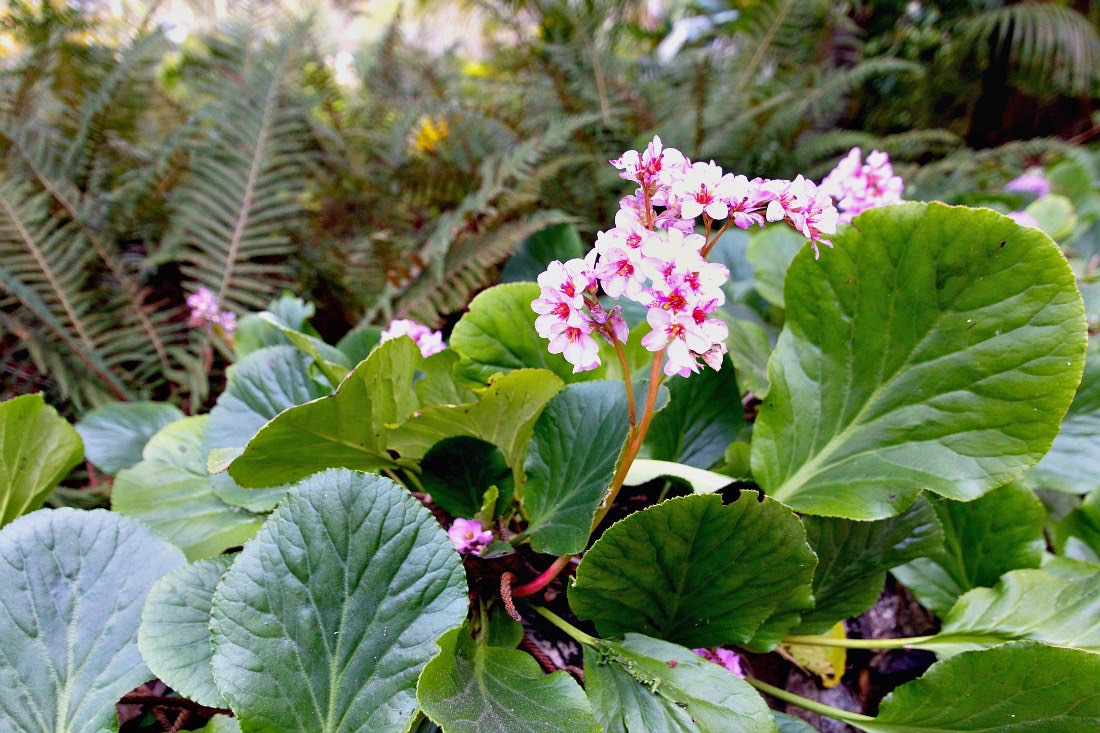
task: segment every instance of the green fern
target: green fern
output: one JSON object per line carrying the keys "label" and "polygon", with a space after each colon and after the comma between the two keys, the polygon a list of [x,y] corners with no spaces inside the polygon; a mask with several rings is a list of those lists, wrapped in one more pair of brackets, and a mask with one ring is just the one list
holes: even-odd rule
{"label": "green fern", "polygon": [[1092,22],[1072,8],[1053,3],[1026,2],[986,11],[958,23],[958,41],[944,52],[963,58],[973,55],[983,67],[994,57],[1005,50],[1011,63],[1021,78],[1041,88],[1045,94],[1053,91],[1075,96],[1094,97],[1100,89],[1100,35]]}
{"label": "green fern", "polygon": [[242,313],[246,309],[261,309],[288,277],[286,258],[293,252],[290,235],[298,230],[303,213],[300,197],[306,181],[302,158],[308,134],[301,105],[287,90],[296,48],[301,45],[300,33],[294,33],[271,52],[245,56],[236,78],[227,74],[220,84],[219,102],[206,109],[204,135],[194,145],[189,173],[174,193],[171,225],[166,237],[167,258],[179,256],[191,292],[202,286],[214,292],[224,306]]}

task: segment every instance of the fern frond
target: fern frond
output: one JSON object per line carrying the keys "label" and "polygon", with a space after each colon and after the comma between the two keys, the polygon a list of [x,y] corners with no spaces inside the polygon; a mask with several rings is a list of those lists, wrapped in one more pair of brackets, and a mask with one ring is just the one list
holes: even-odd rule
{"label": "fern frond", "polygon": [[303,210],[299,199],[304,187],[303,149],[308,136],[303,110],[286,89],[298,36],[292,33],[273,53],[248,61],[248,71],[240,80],[224,79],[219,103],[208,110],[209,129],[193,150],[191,170],[175,192],[171,227],[166,237],[167,247],[182,246],[183,273],[190,280],[189,289],[205,286],[217,295],[220,302],[233,310],[262,309],[287,274],[285,259],[292,251],[290,236],[299,227]]}
{"label": "fern frond", "polygon": [[1043,85],[1045,91],[1058,91],[1075,96],[1096,96],[1100,87],[1100,34],[1090,20],[1070,7],[1054,3],[1025,2],[987,11],[960,21],[956,45],[946,51],[964,57],[972,54],[982,66],[988,65],[991,58],[1004,52],[1021,77]]}
{"label": "fern frond", "polygon": [[72,355],[101,380],[117,399],[129,399],[133,394],[111,367],[109,354],[105,353],[98,338],[103,331],[96,327],[94,316],[96,304],[85,297],[83,267],[88,257],[83,238],[73,223],[59,221],[49,214],[47,193],[34,194],[5,176],[0,175],[0,287],[14,297],[56,339],[64,344]]}
{"label": "fern frond", "polygon": [[404,288],[394,316],[411,318],[427,324],[439,325],[446,316],[462,309],[477,292],[496,280],[499,274],[498,266],[530,236],[554,224],[572,222],[573,218],[557,211],[538,211],[518,221],[499,226],[483,234],[468,236],[458,241],[451,247],[443,261],[444,276],[438,280],[424,272]]}

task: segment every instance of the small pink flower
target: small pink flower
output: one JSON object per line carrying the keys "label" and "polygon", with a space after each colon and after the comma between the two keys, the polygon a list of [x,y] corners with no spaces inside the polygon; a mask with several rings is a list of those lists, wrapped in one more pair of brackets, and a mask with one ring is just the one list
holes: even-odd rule
{"label": "small pink flower", "polygon": [[876,150],[867,156],[866,164],[861,163],[861,148],[855,147],[822,182],[820,190],[836,200],[840,222],[849,223],[855,216],[869,209],[902,202],[903,180],[894,174],[888,156],[884,153]]}
{"label": "small pink flower", "polygon": [[693,219],[705,213],[709,217],[716,220],[725,219],[729,211],[729,206],[726,200],[732,177],[723,175],[722,169],[713,162],[707,163],[696,163],[677,181],[671,187],[671,192],[679,198],[682,218]]}
{"label": "small pink flower", "polygon": [[1029,171],[1007,183],[1004,188],[1005,192],[1031,193],[1037,198],[1042,198],[1050,193],[1050,186],[1049,182],[1045,177],[1038,173],[1033,171]]}
{"label": "small pink flower", "polygon": [[590,325],[580,326],[571,325],[564,323],[560,323],[550,326],[548,351],[555,354],[560,353],[569,363],[573,364],[573,374],[594,369],[598,367],[600,363],[598,353],[599,345],[592,336],[594,328]]}
{"label": "small pink flower", "polygon": [[740,678],[744,679],[745,675],[742,669],[739,655],[731,650],[721,647],[717,647],[712,650],[699,648],[692,650],[698,655],[711,662],[718,664],[722,666]]}
{"label": "small pink flower", "polygon": [[832,243],[822,237],[835,233],[839,215],[829,196],[819,190],[813,182],[799,175],[792,181],[776,180],[766,181],[762,188],[771,198],[766,211],[766,219],[773,222],[785,219],[798,231],[810,240],[815,253],[815,257],[819,257],[818,242],[832,247]]}
{"label": "small pink flower", "polygon": [[478,553],[493,540],[493,532],[484,529],[478,521],[460,518],[455,520],[448,531],[448,535],[456,550],[461,553]]}
{"label": "small pink flower", "polygon": [[692,352],[703,353],[710,349],[712,345],[707,339],[705,332],[696,323],[691,313],[677,313],[657,308],[651,308],[647,315],[647,321],[653,330],[642,339],[642,346],[653,353],[665,349],[667,359],[664,366],[664,373],[668,376],[676,375],[685,376],[699,371],[700,367]]}
{"label": "small pink flower", "polygon": [[620,177],[637,183],[645,190],[652,192],[662,186],[667,187],[673,179],[682,174],[686,161],[681,152],[673,148],[664,149],[660,137],[656,136],[642,153],[632,150],[626,152],[618,159],[609,162],[620,171]]}
{"label": "small pink flower", "polygon": [[236,329],[236,315],[230,311],[220,311],[218,298],[214,293],[205,287],[201,287],[186,298],[186,304],[190,309],[188,324],[194,328],[213,325],[219,327],[226,335],[231,336]]}
{"label": "small pink flower", "polygon": [[447,347],[443,342],[442,333],[412,320],[404,319],[396,319],[391,322],[386,330],[382,332],[380,342],[384,342],[402,336],[409,336],[417,345],[425,358],[442,351]]}

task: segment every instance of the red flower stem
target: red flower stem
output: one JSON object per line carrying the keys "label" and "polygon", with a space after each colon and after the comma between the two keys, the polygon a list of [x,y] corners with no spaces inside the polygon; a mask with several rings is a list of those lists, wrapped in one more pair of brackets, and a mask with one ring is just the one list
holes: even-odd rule
{"label": "red flower stem", "polygon": [[603,501],[596,511],[592,525],[592,531],[596,528],[610,509],[625,480],[629,470],[640,449],[654,414],[658,391],[662,379],[661,368],[663,364],[665,349],[661,349],[654,356],[648,389],[646,405],[641,419],[637,426],[630,434],[620,463]]}
{"label": "red flower stem", "polygon": [[636,424],[636,414],[634,397],[629,365],[628,364],[620,342],[612,335],[612,342],[622,366],[628,405],[630,425],[632,431]]}
{"label": "red flower stem", "polygon": [[569,563],[573,555],[564,555],[559,557],[544,571],[532,581],[521,586],[516,587],[512,589],[511,594],[512,598],[519,598],[532,595],[544,589]]}
{"label": "red flower stem", "polygon": [[[701,255],[705,258],[707,257],[723,233],[730,227],[733,222],[731,217],[715,234],[713,240],[706,243],[701,251]],[[707,236],[709,240],[709,230]]]}

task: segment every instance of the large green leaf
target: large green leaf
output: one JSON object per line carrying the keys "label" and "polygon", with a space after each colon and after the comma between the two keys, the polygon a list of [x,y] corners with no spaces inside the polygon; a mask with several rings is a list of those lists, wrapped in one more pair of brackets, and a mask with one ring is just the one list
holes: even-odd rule
{"label": "large green leaf", "polygon": [[175,405],[161,402],[117,402],[102,406],[84,415],[74,426],[83,441],[86,457],[100,470],[113,475],[136,464],[141,460],[144,447],[152,436],[163,427],[185,416]]}
{"label": "large green leaf", "polygon": [[767,333],[759,326],[746,320],[732,320],[728,322],[729,334],[726,342],[730,358],[736,370],[738,383],[743,392],[750,392],[758,398],[763,399],[768,393],[767,365],[772,349]]}
{"label": "large green leaf", "polygon": [[405,458],[420,459],[442,439],[459,436],[475,437],[497,446],[503,453],[517,480],[522,480],[523,463],[536,419],[545,405],[564,385],[560,378],[546,370],[523,369],[502,375],[485,390],[477,402],[455,405],[439,405],[425,408],[389,435],[389,446]]}
{"label": "large green leaf", "polygon": [[689,378],[675,378],[669,384],[669,404],[654,417],[645,438],[645,447],[649,458],[677,462],[704,469],[709,468],[722,457],[727,446],[736,439],[744,423],[740,395],[729,359],[724,359],[724,368],[718,372],[708,369]]}
{"label": "large green leaf", "polygon": [[753,688],[726,669],[702,658],[689,649],[639,634],[627,634],[622,641],[602,641],[597,649],[584,649],[586,688],[597,719],[607,733],[776,733],[777,727],[765,702]]}
{"label": "large green leaf", "polygon": [[222,708],[225,702],[214,681],[211,669],[213,650],[209,626],[213,595],[218,584],[234,558],[229,555],[221,555],[176,569],[156,582],[145,601],[138,638],[138,646],[144,661],[158,678],[180,694],[208,707]]}
{"label": "large green leaf", "polygon": [[1053,645],[1071,647],[1096,652],[1100,651],[1100,571],[1087,578],[1071,580],[1055,577],[1042,570],[1016,570],[1005,574],[994,588],[977,588],[963,595],[945,618],[940,632],[930,640],[916,645],[944,656],[1018,640],[1038,641]]}
{"label": "large green leaf", "polygon": [[902,564],[943,550],[944,530],[931,504],[921,496],[908,511],[895,517],[872,522],[826,517],[803,516],[808,542],[819,558],[813,582],[814,609],[804,614],[795,634],[820,634],[831,628],[840,620],[857,616],[870,608],[878,598],[884,585],[886,571]]}
{"label": "large green leaf", "polygon": [[1075,559],[1100,565],[1100,488],[1090,493],[1078,507],[1074,509],[1055,525],[1054,532],[1055,543],[1062,555]]}
{"label": "large green leaf", "polygon": [[46,404],[40,393],[18,396],[0,404],[0,528],[20,516],[41,507],[51,491],[83,457],[83,446],[79,435],[52,407]]}
{"label": "large green leaf", "polygon": [[414,375],[421,356],[417,345],[406,336],[383,343],[350,373],[335,393],[284,411],[259,430],[240,456],[227,469],[234,480],[245,487],[267,487],[295,481],[325,468],[337,467],[371,471],[396,465],[387,452],[386,437],[391,426],[405,422],[419,405],[413,387]]}
{"label": "large green leaf", "polygon": [[1045,544],[1042,535],[1046,515],[1041,502],[1023,486],[1013,482],[971,502],[959,502],[938,498],[930,499],[944,530],[945,543],[942,550],[892,569],[893,573],[923,605],[941,615],[948,611],[962,594],[973,588],[993,586],[1004,572],[1015,569],[1039,567]]}
{"label": "large green leaf", "polygon": [[[238,323],[234,336],[234,349],[240,359],[264,347],[290,344],[289,340],[281,328],[262,318],[260,312],[244,316]],[[284,325],[304,334],[316,335],[316,331],[309,325],[308,320],[314,316],[316,308],[313,304],[289,295],[283,295],[271,301],[265,311],[274,315]]]}
{"label": "large green leaf", "polygon": [[505,511],[511,503],[514,487],[512,474],[500,449],[485,441],[465,435],[442,440],[427,453],[421,463],[421,482],[435,504],[454,517],[471,518],[481,510],[485,493],[491,486],[496,486],[499,492],[494,512],[499,515]]}
{"label": "large green leaf", "polygon": [[795,258],[785,283],[787,322],[769,362],[770,390],[753,429],[753,476],[770,495],[801,512],[859,519],[885,518],[905,509],[922,488],[958,500],[971,500],[1023,473],[1048,450],[1080,378],[1086,338],[1083,308],[1073,275],[1060,251],[1045,235],[991,211],[912,203],[868,211],[832,238],[835,247],[816,261],[808,248]]}
{"label": "large green leaf", "polygon": [[416,715],[415,684],[421,669],[434,654],[433,641],[462,623],[467,611],[467,590],[460,558],[431,513],[405,490],[386,478],[334,468],[307,478],[290,492],[227,572],[214,595],[211,625],[214,641],[213,671],[216,682],[240,720],[244,733],[361,730],[376,733],[404,733]]}
{"label": "large green leaf", "polygon": [[796,515],[779,503],[745,490],[736,502],[724,506],[717,495],[675,498],[631,515],[610,527],[584,556],[569,592],[569,604],[580,619],[593,620],[602,636],[611,637],[634,631],[692,648],[747,643],[773,614],[796,613],[790,626],[797,622],[797,612],[812,606],[811,585],[816,558],[805,540],[805,532]]}
{"label": "large green leaf", "polygon": [[147,592],[158,578],[184,564],[183,553],[139,523],[111,511],[41,510],[15,521],[0,531],[0,678],[0,720],[5,733],[100,733],[119,730],[115,706],[120,697],[151,677],[136,645],[141,611]]}
{"label": "large green leaf", "polygon": [[920,678],[896,689],[883,700],[876,719],[845,722],[871,733],[968,733],[973,732],[1022,733],[1083,733],[1100,729],[1100,695],[1096,683],[1100,676],[1100,656],[1078,650],[1052,647],[1032,642],[1016,642],[987,650],[966,652],[935,664]]}
{"label": "large green leaf", "polygon": [[446,634],[438,641],[440,652],[424,668],[417,686],[418,701],[427,716],[449,733],[599,733],[600,729],[593,717],[589,702],[580,686],[563,670],[545,676],[537,662],[525,652],[478,643],[462,627]]}
{"label": "large green leaf", "polygon": [[1045,487],[1075,493],[1083,494],[1100,487],[1100,453],[1097,449],[1097,440],[1100,435],[1100,349],[1091,349],[1088,354],[1082,380],[1050,450],[1036,466],[1028,472],[1027,479]]}
{"label": "large green leaf", "polygon": [[454,327],[449,345],[461,356],[455,373],[460,380],[473,387],[484,386],[494,374],[525,368],[547,368],[567,383],[601,378],[603,369],[574,374],[572,365],[560,355],[549,353],[547,341],[538,336],[534,324],[537,316],[530,305],[539,295],[539,286],[532,282],[500,284],[482,292],[471,301],[468,310]]}
{"label": "large green leaf", "polygon": [[747,249],[747,256],[754,269],[754,284],[757,292],[769,302],[780,307],[784,307],[784,279],[793,259],[807,243],[806,238],[784,225],[772,225],[756,233],[750,238]]}
{"label": "large green leaf", "polygon": [[[278,345],[251,352],[241,362],[229,368],[227,386],[211,412],[205,439],[205,450],[243,449],[260,429],[283,411],[329,394],[329,388],[311,377],[309,373],[311,358],[288,345]],[[240,486],[225,471],[214,476],[214,491],[223,501],[256,512],[269,512],[290,487],[285,484],[264,489],[246,489]]]}
{"label": "large green leaf", "polygon": [[601,381],[567,386],[550,400],[535,423],[525,465],[526,482],[517,487],[517,496],[529,521],[526,532],[535,551],[558,555],[581,552],[587,543],[595,510],[607,491],[629,429],[629,414],[623,382]]}
{"label": "large green leaf", "polygon": [[146,445],[141,463],[119,472],[112,489],[112,508],[119,513],[141,520],[183,550],[191,561],[217,555],[228,548],[240,545],[253,536],[263,522],[262,517],[226,503],[216,496],[212,478],[207,472],[204,448],[204,432],[209,420],[208,415],[183,418],[160,430]]}

